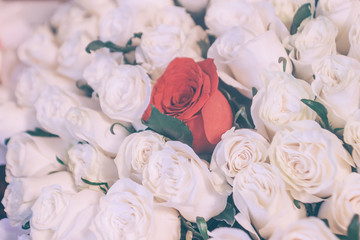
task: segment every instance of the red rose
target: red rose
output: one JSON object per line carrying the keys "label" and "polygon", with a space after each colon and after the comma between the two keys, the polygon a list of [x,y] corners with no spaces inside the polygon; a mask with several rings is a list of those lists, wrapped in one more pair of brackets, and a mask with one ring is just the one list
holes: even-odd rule
{"label": "red rose", "polygon": [[207,59],[197,63],[191,58],[175,58],[168,66],[165,72],[157,81],[152,92],[150,104],[142,117],[145,121],[150,117],[151,111],[150,105],[154,105],[160,112],[177,118],[183,121],[187,124],[193,135],[193,148],[198,153],[210,152],[220,140],[222,134],[231,128],[233,117],[230,105],[218,89],[218,77],[215,64],[213,63],[213,59]]}

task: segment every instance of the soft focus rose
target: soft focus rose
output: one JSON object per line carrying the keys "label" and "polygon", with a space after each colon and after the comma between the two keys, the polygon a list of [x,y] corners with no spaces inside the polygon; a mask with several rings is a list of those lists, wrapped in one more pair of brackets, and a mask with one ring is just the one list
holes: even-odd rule
{"label": "soft focus rose", "polygon": [[236,176],[233,185],[233,194],[234,202],[241,214],[248,215],[252,223],[262,237],[269,238],[277,228],[284,230],[288,225],[297,220],[306,216],[305,208],[297,209],[287,191],[286,192],[285,184],[281,178],[280,172],[276,167],[266,163],[252,163],[249,167],[242,170]]}
{"label": "soft focus rose", "polygon": [[205,31],[200,26],[196,26],[188,33],[184,33],[178,26],[162,24],[157,26],[156,28],[150,28],[143,32],[140,45],[136,49],[135,53],[136,57],[136,62],[142,65],[152,77],[154,81],[162,75],[169,63],[177,57],[189,57],[197,60],[201,60],[201,50],[197,42],[207,38]]}
{"label": "soft focus rose", "polygon": [[4,114],[0,114],[0,145],[4,146],[4,143],[6,139],[17,133],[28,130],[33,130],[37,127],[39,127],[39,124],[36,118],[36,114],[34,110],[30,108],[23,107],[19,107],[15,102],[5,102],[0,104],[0,112]]}
{"label": "soft focus rose", "polygon": [[320,125],[314,121],[308,120],[302,120],[289,124],[289,129],[278,131],[275,135],[269,149],[269,157],[271,164],[279,168],[282,177],[293,198],[306,203],[319,202],[323,199],[332,195],[334,188],[334,184],[342,179],[351,172],[351,166],[354,166],[353,161],[350,155],[344,148],[341,141],[331,132],[320,127]]}
{"label": "soft focus rose", "polygon": [[202,11],[207,7],[209,0],[199,0],[195,1],[189,0],[178,0],[178,1],[187,11],[197,13]]}
{"label": "soft focus rose", "polygon": [[354,112],[354,114],[350,116],[345,125],[343,134],[345,142],[353,147],[352,154],[352,156],[355,162],[357,167],[360,167],[360,109],[359,109]]}
{"label": "soft focus rose", "polygon": [[205,19],[205,23],[208,28],[210,33],[218,37],[235,27],[242,27],[246,29],[256,36],[261,34],[270,29],[275,31],[277,36],[281,38],[281,39],[288,35],[289,33],[285,26],[275,14],[275,10],[271,3],[264,1],[254,2],[250,2],[239,0],[232,0],[228,1],[212,1],[206,12]]}
{"label": "soft focus rose", "polygon": [[209,233],[210,239],[211,240],[251,240],[251,239],[247,233],[242,230],[235,228],[221,227],[215,229]]}
{"label": "soft focus rose", "polygon": [[[164,74],[158,80],[153,89],[150,104],[155,106],[160,112],[177,118],[183,121],[189,126],[194,138],[193,147],[196,152],[210,152],[220,140],[222,134],[230,128],[232,124],[232,112],[229,104],[225,98],[218,89],[218,78],[215,66],[212,59],[208,59],[197,63],[193,60],[188,58],[177,58],[169,64]],[[151,113],[150,105],[142,117],[147,121]]]}
{"label": "soft focus rose", "polygon": [[336,25],[339,30],[336,39],[336,47],[339,53],[347,55],[350,46],[349,43],[349,31],[351,27],[355,22],[357,17],[360,10],[360,2],[356,0],[345,0],[341,1],[335,0],[322,0],[318,2],[316,16],[323,15],[327,17]]}
{"label": "soft focus rose", "polygon": [[264,84],[260,78],[261,74],[264,70],[279,71],[283,71],[283,64],[278,62],[280,57],[287,59],[286,72],[291,73],[292,69],[291,63],[283,46],[277,36],[273,31],[268,31],[258,36],[256,36],[249,31],[239,27],[230,30],[220,37],[216,39],[212,46],[209,48],[208,55],[209,58],[213,58],[218,71],[219,77],[227,84],[234,87],[244,95],[250,99],[252,96],[252,86],[260,90]]}
{"label": "soft focus rose", "polygon": [[273,236],[271,236],[270,240],[321,240],[336,240],[338,239],[330,230],[321,219],[314,217],[308,217],[310,218],[305,218],[297,221],[292,224],[284,231],[280,231],[276,232]]}
{"label": "soft focus rose", "polygon": [[344,127],[345,122],[350,116],[354,112],[360,107],[360,63],[352,58],[340,55],[330,55],[317,64],[313,65],[315,75],[315,79],[311,85],[313,91],[317,97],[318,100],[325,105],[329,113],[328,115],[329,121],[333,128]]}
{"label": "soft focus rose", "polygon": [[24,224],[30,219],[31,213],[31,208],[34,203],[41,193],[42,188],[48,186],[55,184],[60,184],[64,191],[73,192],[75,193],[75,186],[71,174],[64,171],[53,173],[54,174],[47,175],[40,177],[16,178],[13,179],[6,189],[1,203],[3,204],[8,217],[12,225],[19,224]]}
{"label": "soft focus rose", "polygon": [[8,218],[4,218],[0,220],[0,237],[1,235],[3,239],[10,240],[30,240],[30,238],[21,238],[21,236],[29,236],[27,235],[29,231],[30,230],[24,230],[20,225],[12,226],[11,227],[10,222]]}
{"label": "soft focus rose", "polygon": [[25,133],[19,133],[12,136],[7,146],[6,161],[7,159],[6,168],[6,181],[9,183],[13,177],[31,177],[44,176],[54,171],[65,170],[63,165],[59,164],[55,157],[58,157],[64,160],[64,154],[67,144],[59,138],[41,137],[35,137]]}
{"label": "soft focus rose", "polygon": [[120,65],[113,70],[109,78],[103,80],[98,90],[100,105],[104,113],[112,119],[114,119],[129,122],[139,122],[150,101],[151,91],[151,81],[145,70],[140,66],[124,65]]}
{"label": "soft focus rose", "polygon": [[53,71],[49,71],[35,67],[30,67],[22,70],[18,76],[18,79],[15,90],[15,94],[17,102],[20,106],[34,107],[35,102],[47,84],[52,84],[61,87],[61,88],[76,93],[77,89],[73,81],[69,79],[59,75]]}
{"label": "soft focus rose", "polygon": [[222,212],[225,208],[226,204],[227,194],[221,194],[215,190],[214,184],[207,166],[195,153],[188,145],[175,141],[168,141],[164,149],[153,152],[148,161],[148,164],[144,167],[142,184],[154,194],[155,201],[165,206],[176,208],[181,214],[185,218],[190,221],[196,222],[196,216],[201,216],[208,220]]}
{"label": "soft focus rose", "polygon": [[88,53],[84,50],[87,46],[93,39],[88,35],[80,32],[74,35],[63,43],[59,49],[57,57],[58,65],[57,71],[61,74],[74,80],[78,80],[82,78],[83,71],[85,68],[91,61],[94,55]]}
{"label": "soft focus rose", "polygon": [[[115,122],[107,117],[107,116],[100,111],[93,110],[89,108],[83,107],[71,107],[67,112],[65,116],[65,125],[72,137],[80,141],[84,140],[90,143],[100,149],[105,153],[110,156],[115,156],[117,153],[121,143],[123,140],[129,133],[127,130],[120,126],[114,127],[114,134],[111,133],[110,128]],[[125,123],[121,123],[124,125],[129,125]]]}
{"label": "soft focus rose", "polygon": [[142,173],[146,164],[148,164],[149,158],[154,151],[157,151],[163,148],[165,143],[165,139],[163,136],[151,131],[146,130],[141,132],[134,133],[126,137],[121,144],[117,155],[114,161],[117,167],[119,178],[130,178],[134,181],[140,184],[142,181]]}
{"label": "soft focus rose", "polygon": [[343,180],[336,185],[332,196],[326,200],[321,206],[319,212],[319,218],[328,220],[329,226],[333,233],[337,234],[346,235],[348,227],[355,213],[356,214],[360,214],[360,185],[358,184],[360,181],[360,174],[356,173],[352,173],[347,175]]}
{"label": "soft focus rose", "polygon": [[89,144],[83,143],[78,143],[70,148],[68,151],[68,159],[69,157],[68,166],[70,171],[73,175],[75,184],[79,189],[84,189],[88,188],[96,190],[100,190],[99,186],[90,185],[85,183],[82,179],[85,179],[91,182],[100,183],[106,182],[110,187],[118,178],[118,176],[114,162],[112,159],[106,156],[99,150],[95,147]]}
{"label": "soft focus rose", "polygon": [[296,77],[311,82],[313,73],[312,70],[312,64],[320,60],[324,57],[332,54],[336,54],[336,48],[335,39],[338,31],[336,26],[327,18],[320,15],[318,18],[309,20],[304,22],[297,33],[288,37],[288,38],[284,40],[285,47],[290,51],[289,56],[294,65]]}
{"label": "soft focus rose", "polygon": [[358,17],[351,27],[349,33],[349,40],[350,46],[348,54],[348,56],[357,59],[359,62],[360,60],[360,17]]}
{"label": "soft focus rose", "polygon": [[112,10],[102,17],[100,21],[100,39],[103,41],[110,41],[121,46],[125,46],[134,33],[143,32],[145,27],[136,15],[134,9],[127,7],[123,7],[121,8],[117,8]]}
{"label": "soft focus rose", "polygon": [[51,239],[52,236],[62,220],[66,212],[66,209],[69,203],[71,196],[75,194],[74,192],[65,192],[60,185],[55,184],[43,188],[40,195],[35,202],[31,208],[32,216],[30,221],[31,233],[31,238],[40,240],[45,239]]}
{"label": "soft focus rose", "polygon": [[99,34],[98,17],[88,13],[89,12],[82,8],[73,1],[67,3],[60,6],[53,15],[50,21],[51,26],[56,29],[56,38],[58,43],[61,44],[71,38],[75,35],[81,34],[85,34],[89,36],[92,40],[97,38]]}
{"label": "soft focus rose", "polygon": [[54,240],[69,239],[75,240],[76,239],[96,239],[89,227],[91,223],[99,211],[99,202],[101,198],[105,195],[98,191],[86,189],[72,195],[62,219],[59,225],[57,225],[56,230],[52,238],[50,238]]}
{"label": "soft focus rose", "polygon": [[269,143],[261,134],[249,129],[238,129],[232,128],[222,135],[221,141],[217,145],[213,152],[210,165],[210,169],[213,175],[216,184],[224,184],[229,183],[231,186],[235,177],[240,171],[253,163],[261,162],[265,162],[266,160]]}
{"label": "soft focus rose", "polygon": [[178,211],[172,208],[164,207],[160,205],[154,204],[152,215],[152,227],[149,238],[151,240],[172,240],[170,239],[176,240],[180,239],[180,222],[179,215]]}
{"label": "soft focus rose", "polygon": [[115,2],[112,0],[77,0],[73,1],[75,2],[83,8],[92,14],[94,14],[100,16],[107,14],[110,10],[115,8],[116,6]]}
{"label": "soft focus rose", "polygon": [[53,34],[48,26],[39,26],[34,32],[30,38],[29,38],[23,43],[19,46],[18,51],[18,56],[20,60],[24,63],[28,65],[35,66],[40,66],[48,68],[52,68],[56,66],[56,60],[58,49]]}
{"label": "soft focus rose", "polygon": [[272,139],[273,135],[279,130],[283,129],[290,123],[294,121],[305,120],[315,120],[317,116],[315,112],[303,103],[302,104],[301,99],[314,99],[314,95],[309,84],[303,80],[295,79],[292,75],[282,72],[267,72],[262,75],[264,80],[265,86],[257,92],[257,94],[253,97],[253,101],[251,107],[251,113],[256,129],[264,136]]}

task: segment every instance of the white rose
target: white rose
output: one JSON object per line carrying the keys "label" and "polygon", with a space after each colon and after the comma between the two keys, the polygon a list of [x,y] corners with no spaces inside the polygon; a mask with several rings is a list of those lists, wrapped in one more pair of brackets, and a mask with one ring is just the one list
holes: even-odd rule
{"label": "white rose", "polygon": [[5,140],[10,137],[16,133],[28,130],[32,130],[39,126],[38,120],[37,122],[35,112],[33,108],[22,107],[18,106],[15,102],[9,102],[0,103],[0,112],[5,114],[0,114],[0,127],[1,125],[0,134],[0,145],[4,145]]}
{"label": "white rose", "polygon": [[60,223],[57,227],[55,233],[51,239],[55,240],[70,239],[74,240],[77,239],[88,239],[94,240],[96,239],[92,232],[90,231],[89,227],[91,223],[99,211],[99,203],[100,199],[104,196],[101,192],[87,189],[79,192],[73,195],[72,196],[69,202],[65,213],[62,218]]}
{"label": "white rose", "polygon": [[12,177],[33,177],[44,176],[52,172],[57,171],[65,170],[63,165],[62,165],[56,160],[56,156],[63,160],[63,154],[66,148],[66,143],[59,138],[45,137],[33,137],[26,133],[19,133],[12,136],[7,146],[6,161],[6,181],[11,182]]}
{"label": "white rose", "polygon": [[354,58],[359,61],[360,61],[360,17],[358,17],[351,27],[349,31],[349,40],[350,46],[348,54],[348,56]]}
{"label": "white rose", "polygon": [[109,240],[116,239],[148,239],[147,237],[151,229],[152,222],[153,202],[153,196],[147,189],[127,178],[119,180],[111,187],[106,195],[100,199],[99,207],[99,211],[93,220],[90,229],[96,236],[99,239]]}
{"label": "white rose", "polygon": [[15,90],[15,94],[18,104],[22,106],[33,107],[37,99],[47,84],[53,84],[58,86],[62,88],[73,92],[76,90],[76,86],[72,80],[65,78],[59,75],[55,72],[37,68],[33,67],[25,68],[19,75]]}
{"label": "white rose", "polygon": [[344,126],[345,122],[360,106],[360,63],[352,58],[340,55],[332,55],[325,58],[317,64],[313,65],[315,75],[315,79],[312,83],[312,89],[319,100],[322,103],[327,107],[329,113],[328,117],[331,125],[335,128]]}
{"label": "white rose", "polygon": [[153,209],[152,218],[152,227],[149,238],[151,240],[176,240],[180,239],[180,220],[178,211],[172,208],[165,207],[155,204]]}
{"label": "white rose", "polygon": [[338,31],[336,26],[327,17],[319,16],[318,18],[312,19],[303,23],[300,30],[294,35],[289,36],[289,38],[284,40],[286,48],[290,51],[289,56],[294,65],[296,77],[311,82],[312,80],[312,64],[320,60],[324,57],[332,54],[336,54],[336,48],[335,39]]}
{"label": "white rose", "polygon": [[125,46],[130,39],[134,33],[142,32],[146,26],[143,26],[135,12],[132,8],[126,7],[121,8],[117,8],[112,10],[102,17],[100,21],[100,39],[103,41],[110,41],[116,44],[121,46]]}
{"label": "white rose", "polygon": [[205,23],[208,28],[210,33],[218,37],[235,27],[242,27],[246,29],[256,36],[263,33],[269,29],[273,29],[281,39],[289,34],[284,24],[276,17],[274,8],[271,3],[263,2],[265,1],[251,3],[246,1],[238,0],[232,0],[228,1],[212,1],[206,12],[205,19]]}
{"label": "white rose", "polygon": [[115,119],[130,122],[140,121],[141,117],[148,106],[150,101],[151,91],[151,86],[150,79],[145,70],[141,66],[125,65],[121,65],[112,71],[111,76],[102,82],[98,91],[100,103],[103,112],[112,119]]}
{"label": "white rose", "polygon": [[43,188],[40,195],[31,207],[32,215],[30,222],[31,236],[34,239],[43,240],[50,239],[61,222],[66,212],[67,207],[69,204],[71,196],[75,194],[74,192],[65,192],[60,185],[55,184]]}
{"label": "white rose", "polygon": [[59,44],[63,43],[67,40],[75,35],[81,34],[85,34],[89,35],[91,39],[95,40],[98,36],[99,28],[98,17],[90,14],[85,10],[73,2],[69,2],[69,3],[61,5],[56,11],[52,17],[50,21],[52,27],[56,28],[56,38]]}
{"label": "white rose", "polygon": [[96,15],[101,16],[106,14],[112,9],[116,8],[116,5],[114,1],[112,0],[75,0],[76,3],[89,12]]}
{"label": "white rose", "polygon": [[213,152],[210,165],[210,169],[213,175],[218,177],[213,179],[221,178],[218,181],[232,185],[235,177],[240,171],[253,163],[262,162],[266,162],[267,152],[270,144],[261,134],[249,129],[238,129],[232,128],[223,134],[220,141],[215,148]]}
{"label": "white rose", "polygon": [[247,233],[242,230],[236,228],[220,227],[221,228],[217,228],[210,232],[209,235],[211,238],[208,240],[235,240],[239,239],[244,240],[251,240],[251,239]]}
{"label": "white rose", "polygon": [[207,6],[209,1],[210,0],[199,0],[195,1],[189,0],[178,0],[179,3],[185,8],[190,12],[194,12],[194,13],[203,11]]}
{"label": "white rose", "polygon": [[[4,218],[0,220],[0,237],[1,235],[3,239],[10,240],[22,240],[23,238],[18,237],[18,236],[23,235],[27,236],[26,233],[30,231],[22,229],[21,225],[12,226],[8,218]],[[27,239],[23,239],[25,240],[27,240]]]}
{"label": "white rose", "polygon": [[142,183],[142,173],[144,169],[145,165],[147,165],[150,157],[154,151],[157,151],[163,148],[165,143],[165,140],[163,136],[151,131],[145,130],[147,131],[143,131],[131,134],[124,139],[121,144],[117,155],[114,161],[117,167],[119,178],[125,178],[127,177],[138,183]]}
{"label": "white rose", "polygon": [[349,43],[349,31],[351,27],[355,22],[357,17],[360,10],[360,2],[356,0],[345,0],[340,2],[337,0],[323,0],[318,2],[316,15],[323,15],[327,17],[336,25],[339,30],[336,39],[336,46],[339,53],[347,55],[350,46]]}
{"label": "white rose", "polygon": [[357,167],[360,167],[360,109],[359,109],[354,112],[354,113],[346,122],[343,133],[344,139],[345,142],[353,147],[352,154],[352,156]]}
{"label": "white rose", "polygon": [[84,143],[84,144],[79,143],[71,147],[68,151],[68,159],[69,157],[68,166],[70,171],[73,175],[76,186],[81,189],[88,188],[96,190],[100,190],[98,186],[89,185],[82,181],[82,178],[87,180],[91,182],[100,183],[106,182],[110,187],[118,178],[118,176],[114,162],[112,159],[106,156],[100,151],[93,146],[89,144]]}
{"label": "white rose", "polygon": [[330,229],[336,234],[347,235],[347,230],[350,223],[355,213],[356,214],[360,214],[360,208],[359,204],[360,196],[360,187],[358,183],[360,182],[360,174],[356,173],[352,173],[347,175],[343,180],[336,185],[332,196],[325,201],[321,206],[318,214],[319,218],[328,220]]}
{"label": "white rose", "polygon": [[259,89],[264,85],[259,75],[265,70],[274,71],[283,71],[283,64],[278,62],[280,57],[287,59],[286,72],[291,73],[292,69],[291,63],[287,56],[287,54],[279,39],[273,31],[268,31],[258,36],[256,36],[245,29],[239,27],[230,30],[216,40],[209,49],[208,53],[208,57],[213,59],[218,71],[219,77],[227,84],[234,87],[244,95],[251,99],[252,95],[252,87]]}
{"label": "white rose", "polygon": [[[115,135],[111,133],[110,128],[116,122],[105,116],[102,112],[94,110],[84,107],[72,107],[67,111],[65,119],[65,125],[69,132],[75,139],[80,140],[84,140],[90,143],[103,151],[110,156],[115,156],[117,153],[121,143],[123,140],[129,133],[127,130],[122,127],[117,126],[114,130]],[[124,125],[128,124],[122,123]]]}
{"label": "white rose", "polygon": [[256,129],[262,134],[270,139],[271,139],[276,132],[284,128],[290,123],[294,121],[305,120],[315,120],[317,116],[315,112],[303,103],[302,104],[301,99],[314,99],[314,95],[309,84],[303,80],[295,79],[292,75],[282,72],[268,72],[261,75],[264,79],[265,86],[259,90],[253,98],[253,102],[251,106],[251,113]]}
{"label": "white rose", "polygon": [[161,76],[170,62],[177,57],[188,57],[193,58],[196,60],[200,60],[201,50],[197,43],[199,41],[206,38],[206,32],[199,26],[195,26],[186,36],[179,27],[168,25],[160,25],[155,28],[149,29],[143,32],[141,43],[136,49],[135,53],[136,57],[136,62],[140,64],[152,75],[152,79],[155,80]]}
{"label": "white rose", "polygon": [[34,203],[41,193],[42,188],[48,186],[55,184],[60,184],[64,191],[72,192],[76,192],[74,183],[71,174],[65,171],[61,171],[48,175],[40,177],[14,178],[11,182],[7,187],[4,194],[4,198],[2,199],[2,203],[5,207],[5,211],[12,225],[21,223],[23,224],[30,219],[32,213],[31,208]]}
{"label": "white rose", "polygon": [[77,33],[63,43],[59,49],[57,59],[59,67],[58,65],[57,71],[61,74],[74,80],[78,80],[82,78],[83,71],[87,65],[89,65],[94,55],[86,53],[85,49],[89,43],[93,40],[89,35],[82,33]]}
{"label": "white rose", "polygon": [[277,228],[284,229],[293,222],[301,218],[306,216],[305,208],[297,209],[292,199],[287,192],[279,171],[276,167],[266,163],[254,163],[241,171],[236,176],[233,185],[233,194],[234,202],[241,214],[249,216],[252,223],[262,237],[269,238]]}
{"label": "white rose", "polygon": [[112,72],[121,64],[123,63],[123,53],[105,53],[99,50],[94,53],[95,55],[90,64],[84,69],[83,73],[83,77],[92,88],[93,88],[96,93],[100,87],[101,83],[111,76]]}
{"label": "white rose", "polygon": [[18,56],[20,60],[24,63],[28,65],[35,66],[40,66],[44,67],[49,68],[55,67],[58,48],[55,42],[54,37],[49,28],[45,26],[39,26],[34,32],[30,38],[29,38],[23,43],[19,46],[18,51]]}
{"label": "white rose", "polygon": [[185,34],[189,33],[195,26],[195,23],[190,14],[186,12],[185,8],[174,6],[170,6],[163,8],[153,19],[152,25],[155,26],[161,25],[163,24],[175,26],[179,27]]}
{"label": "white rose", "polygon": [[297,221],[292,224],[284,231],[280,231],[276,232],[273,236],[271,236],[270,240],[327,240],[336,240],[338,239],[330,230],[323,221],[318,218],[314,217],[308,217],[310,218],[305,218]]}
{"label": "white rose", "polygon": [[148,188],[154,195],[156,202],[163,204],[165,206],[176,208],[181,214],[185,218],[190,221],[195,222],[198,215],[207,220],[219,214],[225,209],[227,196],[226,194],[221,194],[216,191],[207,166],[194,152],[188,145],[175,141],[168,141],[164,149],[153,152],[149,158],[148,162],[143,171],[143,178],[142,182],[144,186]]}
{"label": "white rose", "polygon": [[61,88],[54,86],[46,86],[35,103],[36,117],[39,122],[43,128],[52,133],[58,135],[65,140],[68,140],[70,136],[65,126],[65,116],[67,112],[71,107],[80,106],[91,106],[91,99],[76,95],[69,92],[64,92]]}
{"label": "white rose", "polygon": [[278,131],[275,135],[269,149],[269,157],[271,164],[279,168],[281,175],[294,199],[307,203],[318,202],[327,197],[331,196],[334,188],[334,184],[340,180],[351,172],[351,166],[354,166],[353,161],[350,155],[344,148],[341,141],[334,134],[327,130],[321,128],[316,121],[306,120],[289,123],[289,129]]}

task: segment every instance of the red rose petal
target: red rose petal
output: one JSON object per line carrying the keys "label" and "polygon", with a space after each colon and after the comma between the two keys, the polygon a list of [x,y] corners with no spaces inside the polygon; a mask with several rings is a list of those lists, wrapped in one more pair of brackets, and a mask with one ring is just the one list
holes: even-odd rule
{"label": "red rose petal", "polygon": [[203,71],[204,72],[209,76],[211,83],[211,91],[210,95],[214,94],[215,92],[218,88],[218,83],[219,83],[217,71],[216,66],[214,63],[214,60],[210,58],[209,58],[205,60],[197,63]]}
{"label": "red rose petal", "polygon": [[231,128],[233,119],[233,116],[231,108],[227,100],[219,90],[216,90],[215,94],[211,96],[211,97],[204,106],[201,113],[204,120],[204,129],[207,140],[212,144],[216,144],[220,141],[222,134]]}

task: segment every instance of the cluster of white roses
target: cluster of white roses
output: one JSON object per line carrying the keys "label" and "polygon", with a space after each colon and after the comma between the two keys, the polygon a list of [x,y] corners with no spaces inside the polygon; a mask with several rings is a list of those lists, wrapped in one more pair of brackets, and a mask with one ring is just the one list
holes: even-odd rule
{"label": "cluster of white roses", "polygon": [[[174,5],[173,0],[74,0],[60,6],[47,24],[39,26],[17,50],[20,63],[11,77],[15,87],[11,89],[0,88],[0,150],[6,152],[6,180],[9,184],[2,202],[11,225],[29,227],[18,239],[180,239],[181,219],[196,223],[197,217],[202,217],[207,221],[223,212],[230,196],[237,209],[235,219],[242,228],[219,227],[207,233],[213,239],[337,239],[334,234],[346,235],[348,226],[355,214],[360,214],[360,174],[351,171],[360,165],[360,0],[320,0],[315,7],[315,0],[245,0],[177,1],[188,9]],[[212,154],[210,164],[203,160],[187,145],[177,141],[168,141],[163,136],[146,129],[140,120],[150,101],[152,86],[175,57],[190,57],[197,61],[204,59],[198,41],[208,42],[208,33],[216,38],[208,50],[208,58],[213,58],[220,78],[245,96],[252,99],[251,114],[256,130],[232,128],[225,133]],[[332,132],[317,123],[317,114],[300,100],[315,99],[327,108],[332,130],[338,128],[343,142]],[[112,52],[104,48],[90,54],[84,51],[88,44],[96,39],[122,46],[133,46],[135,50],[129,53]],[[310,3],[311,16],[303,21],[294,35],[289,33],[296,11],[305,3]],[[302,203],[299,209],[293,201],[312,205],[322,203],[316,217],[309,217]],[[206,31],[194,22],[189,13],[205,11]],[[58,136],[38,136],[26,131],[40,128]],[[85,83],[92,87],[89,97],[82,90]],[[352,146],[351,155],[343,146],[344,142]],[[328,219],[328,227],[319,219]],[[139,131],[131,134],[131,128]],[[189,231],[186,239],[192,239]],[[254,97],[253,88],[258,90]],[[2,65],[0,54],[0,74]]]}

